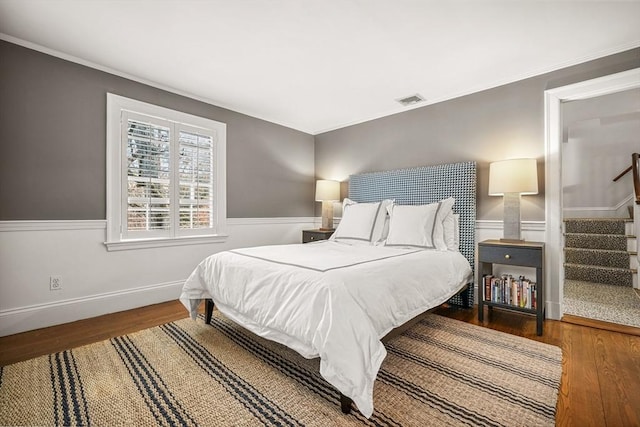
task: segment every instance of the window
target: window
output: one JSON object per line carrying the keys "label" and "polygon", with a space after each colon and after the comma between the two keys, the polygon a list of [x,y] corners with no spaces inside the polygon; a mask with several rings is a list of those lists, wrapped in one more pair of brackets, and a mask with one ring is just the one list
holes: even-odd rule
{"label": "window", "polygon": [[226,221],[225,172],[226,124],[114,95],[107,94],[107,247],[112,250],[173,244],[197,243],[223,239]]}

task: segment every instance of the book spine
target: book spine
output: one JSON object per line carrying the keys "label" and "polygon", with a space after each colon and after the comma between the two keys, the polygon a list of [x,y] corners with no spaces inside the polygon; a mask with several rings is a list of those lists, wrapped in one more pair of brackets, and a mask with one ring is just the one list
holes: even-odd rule
{"label": "book spine", "polygon": [[519,276],[518,287],[518,306],[520,307],[522,306],[523,298],[523,288],[524,280],[525,280],[524,276]]}
{"label": "book spine", "polygon": [[537,288],[537,284],[536,283],[532,283],[531,286],[531,308],[536,309],[537,307],[537,296],[536,292]]}
{"label": "book spine", "polygon": [[498,302],[498,280],[497,278],[493,278],[492,281],[492,301],[494,302]]}
{"label": "book spine", "polygon": [[484,289],[485,295],[484,297],[486,301],[491,301],[491,294],[492,296],[491,289],[491,281],[493,277],[492,275],[485,275],[484,278]]}

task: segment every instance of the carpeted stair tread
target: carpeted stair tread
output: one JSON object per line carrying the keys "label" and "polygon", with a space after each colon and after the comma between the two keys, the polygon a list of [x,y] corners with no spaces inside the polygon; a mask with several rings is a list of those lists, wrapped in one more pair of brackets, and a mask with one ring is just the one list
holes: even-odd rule
{"label": "carpeted stair tread", "polygon": [[623,234],[602,234],[580,233],[565,233],[565,248],[601,249],[625,251],[627,250],[627,236]]}
{"label": "carpeted stair tread", "polygon": [[615,250],[597,249],[573,248],[565,248],[565,263],[601,266],[608,267],[629,268],[630,264],[630,254],[626,251]]}
{"label": "carpeted stair tread", "polygon": [[601,234],[610,235],[608,234],[625,235],[626,233],[626,220],[617,218],[611,219],[597,218],[583,218],[581,219],[565,219],[565,231],[568,233],[578,233]]}
{"label": "carpeted stair tread", "polygon": [[564,313],[582,317],[596,319],[607,322],[611,322],[640,328],[640,298],[634,294],[634,289],[599,283],[595,283],[583,281],[565,280],[564,287],[564,297],[563,301]]}
{"label": "carpeted stair tread", "polygon": [[633,277],[634,271],[629,268],[623,268],[607,267],[579,264],[564,263],[565,279],[609,284],[610,285],[633,287]]}

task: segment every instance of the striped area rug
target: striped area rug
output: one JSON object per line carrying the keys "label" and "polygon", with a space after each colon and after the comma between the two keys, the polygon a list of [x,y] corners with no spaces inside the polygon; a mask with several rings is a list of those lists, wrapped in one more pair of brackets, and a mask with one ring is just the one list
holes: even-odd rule
{"label": "striped area rug", "polygon": [[557,395],[561,376],[561,352],[559,348],[431,314],[403,334],[385,343],[389,353],[375,383],[373,415],[368,421],[355,410],[349,415],[341,414],[338,393],[320,377],[318,360],[306,360],[287,348],[255,336],[216,314],[212,326],[186,319],[125,336],[0,368],[0,425],[84,425],[113,426],[126,424],[140,426],[174,425],[228,426],[279,425],[340,426],[363,425],[388,426],[449,426],[464,425],[497,426],[533,426],[554,425]]}

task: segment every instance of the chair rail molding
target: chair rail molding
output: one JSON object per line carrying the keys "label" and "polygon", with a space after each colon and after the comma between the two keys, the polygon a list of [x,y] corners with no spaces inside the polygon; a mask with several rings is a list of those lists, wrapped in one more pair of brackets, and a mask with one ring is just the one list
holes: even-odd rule
{"label": "chair rail molding", "polygon": [[31,231],[47,231],[70,230],[93,230],[106,229],[106,220],[10,220],[8,221],[0,221],[0,232]]}

